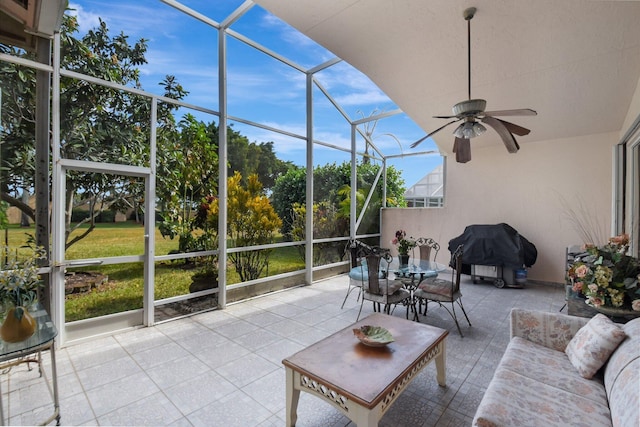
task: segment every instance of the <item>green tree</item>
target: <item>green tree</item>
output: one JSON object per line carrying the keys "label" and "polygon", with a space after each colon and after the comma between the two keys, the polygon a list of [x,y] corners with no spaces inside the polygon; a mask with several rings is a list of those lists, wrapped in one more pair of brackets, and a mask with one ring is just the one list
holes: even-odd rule
{"label": "green tree", "polygon": [[[313,199],[315,203],[325,200],[329,201],[332,205],[338,205],[341,200],[341,196],[337,192],[342,186],[351,182],[351,165],[348,161],[340,164],[333,163],[315,167],[314,170],[314,195]],[[358,164],[357,169],[360,169],[360,164]]]}
{"label": "green tree", "polygon": [[273,188],[278,177],[285,173],[292,164],[278,159],[274,150],[274,142],[252,143],[244,136],[229,126],[227,130],[228,150],[228,176],[232,176],[237,171],[244,177],[248,177],[252,174],[257,174],[259,179],[263,184],[265,189],[269,191]]}
{"label": "green tree", "polygon": [[[274,186],[272,195],[273,207],[283,222],[282,233],[288,237],[292,237],[291,232],[294,220],[294,204],[305,205],[306,183],[306,169],[302,167],[291,166],[288,171],[277,179]],[[293,235],[294,240],[296,235]]]}
{"label": "green tree", "polygon": [[[361,219],[360,226],[356,233],[362,234],[377,233],[380,227],[380,217],[379,212],[382,205],[382,190],[383,180],[380,179],[370,199],[365,212]],[[356,193],[356,214],[360,217],[362,211],[368,194],[370,193],[371,186],[379,170],[379,166],[370,163],[358,164],[358,185]],[[404,190],[404,181],[402,180],[400,172],[393,167],[387,168],[386,205],[391,207],[396,206],[407,206],[403,196]],[[341,187],[338,192],[342,199],[339,203],[339,208],[340,216],[346,218],[350,218],[351,188],[348,184]]]}
{"label": "green tree", "polygon": [[[197,237],[201,232],[201,224],[193,217],[199,203],[205,196],[217,193],[218,177],[218,151],[219,129],[215,122],[206,123],[197,120],[193,115],[187,114],[174,129],[169,126],[160,134],[158,155],[159,156],[157,194],[162,203],[162,222],[159,226],[163,236],[171,238],[179,236],[179,252],[203,250],[202,240]],[[230,177],[237,171],[242,177],[256,174],[260,182],[265,183],[265,192],[270,189],[278,176],[288,167],[288,163],[278,160],[273,150],[273,143],[249,143],[247,138],[228,126],[227,131]]]}
{"label": "green tree", "polygon": [[[314,204],[325,203],[336,208],[341,214],[341,218],[349,220],[350,215],[349,202],[350,204],[351,167],[349,161],[341,164],[330,164],[318,166],[314,169]],[[299,214],[294,214],[293,204],[305,205],[306,183],[306,169],[301,167],[293,167],[284,175],[277,180],[272,195],[274,208],[283,220],[283,234],[290,234],[294,220],[299,220]],[[361,200],[356,203],[358,215],[362,209],[370,188],[379,170],[380,165],[359,163],[356,168],[357,172],[357,194]],[[392,166],[386,169],[387,175],[387,206],[407,206],[403,196],[405,189],[400,172]],[[379,228],[379,209],[381,205],[383,179],[381,179],[371,200],[368,210],[362,223],[364,227],[358,232],[377,232]],[[336,226],[336,230],[342,229]]]}
{"label": "green tree", "polygon": [[[246,187],[242,187],[242,175],[236,171],[233,176],[228,178],[227,204],[228,231],[230,247],[241,247],[266,244],[274,242],[276,232],[280,229],[282,222],[264,193],[263,186],[255,173],[248,177]],[[242,282],[259,278],[263,273],[268,272],[269,257],[272,252],[271,248],[233,253],[229,253],[229,258]],[[217,227],[219,215],[219,205],[217,199],[209,204],[207,219],[211,227]]]}
{"label": "green tree", "polygon": [[[62,158],[134,165],[149,165],[149,134],[150,100],[140,96],[64,76],[60,81],[61,126],[60,133]],[[19,188],[32,188],[34,161],[34,71],[26,67],[5,63],[0,70],[0,83],[3,92],[10,95],[4,97],[2,173],[2,198],[34,218],[33,209],[18,201],[15,196]],[[141,88],[138,67],[146,62],[146,40],[141,39],[131,46],[124,32],[112,37],[104,20],[80,39],[73,37],[78,31],[78,23],[74,16],[65,15],[61,29],[61,66],[66,69],[130,87]],[[86,236],[94,229],[96,217],[104,210],[120,210],[138,205],[142,198],[143,185],[139,180],[81,172],[67,174],[66,189],[67,247]],[[90,215],[82,222],[89,222],[89,228],[71,238],[71,233],[81,224],[71,225],[72,209],[76,203],[89,204]],[[179,100],[187,93],[169,76],[165,82],[165,95]],[[172,123],[171,115],[175,107],[169,106],[159,111],[158,124]],[[28,54],[3,45],[2,50],[18,56],[30,57]]]}
{"label": "green tree", "polygon": [[[318,239],[327,238],[344,235],[349,226],[348,219],[341,217],[336,207],[326,202],[321,202],[313,205],[313,236]],[[321,265],[326,263],[335,262],[341,259],[344,252],[344,242],[324,242],[315,244],[313,253],[314,265]],[[304,204],[294,203],[293,208],[293,226],[291,232],[295,240],[305,240],[306,236],[306,209]],[[305,250],[304,246],[297,246],[298,252],[303,262],[305,258]]]}
{"label": "green tree", "polygon": [[197,120],[192,114],[186,114],[178,125],[177,129],[164,132],[159,140],[159,149],[157,183],[157,195],[162,202],[162,220],[160,228],[162,235],[170,238],[179,237],[179,252],[206,250],[204,241],[198,238],[199,233],[197,229],[202,227],[202,222],[195,217],[195,211],[203,198],[209,195],[217,193],[218,159],[217,148],[217,127]]}
{"label": "green tree", "polygon": [[[0,100],[2,104],[2,109],[0,131],[0,193],[1,199],[10,205],[19,208],[35,221],[35,211],[27,204],[23,203],[19,196],[24,188],[33,188],[33,179],[35,175],[35,148],[34,144],[35,126],[35,72],[30,68],[5,62],[0,62]],[[34,59],[34,55],[22,51],[7,45],[0,44],[0,52],[14,56],[22,56],[29,59]]]}

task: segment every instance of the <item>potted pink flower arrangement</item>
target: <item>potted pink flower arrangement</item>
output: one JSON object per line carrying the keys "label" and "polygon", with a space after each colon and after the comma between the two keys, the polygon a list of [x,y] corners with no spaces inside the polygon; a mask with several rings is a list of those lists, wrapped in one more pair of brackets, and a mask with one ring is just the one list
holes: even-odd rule
{"label": "potted pink flower arrangement", "polygon": [[395,234],[395,238],[390,242],[394,245],[397,245],[398,249],[399,257],[399,263],[401,268],[408,266],[409,254],[408,256],[409,251],[417,246],[416,240],[411,237],[406,238],[406,232],[403,230],[398,230]]}
{"label": "potted pink flower arrangement", "polygon": [[398,246],[398,253],[402,255],[408,255],[409,251],[417,246],[416,240],[411,237],[406,238],[406,232],[403,230],[399,230],[395,232],[395,237],[391,243]]}

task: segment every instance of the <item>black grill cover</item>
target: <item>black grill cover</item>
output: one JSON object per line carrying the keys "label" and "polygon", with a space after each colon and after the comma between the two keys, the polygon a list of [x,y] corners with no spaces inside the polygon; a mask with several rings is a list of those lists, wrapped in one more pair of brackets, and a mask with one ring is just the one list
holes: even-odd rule
{"label": "black grill cover", "polygon": [[515,268],[530,267],[537,261],[537,250],[535,246],[506,223],[492,225],[471,225],[466,227],[463,234],[449,241],[448,249],[452,254],[459,245],[464,245],[462,262],[466,265],[485,265]]}

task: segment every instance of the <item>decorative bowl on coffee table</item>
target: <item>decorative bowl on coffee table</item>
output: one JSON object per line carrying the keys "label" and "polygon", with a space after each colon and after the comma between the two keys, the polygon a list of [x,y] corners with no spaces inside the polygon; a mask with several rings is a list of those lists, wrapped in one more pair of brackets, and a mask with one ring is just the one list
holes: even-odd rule
{"label": "decorative bowl on coffee table", "polygon": [[365,325],[358,328],[354,328],[353,331],[354,335],[365,345],[373,347],[382,347],[394,341],[392,334],[386,329],[379,326]]}

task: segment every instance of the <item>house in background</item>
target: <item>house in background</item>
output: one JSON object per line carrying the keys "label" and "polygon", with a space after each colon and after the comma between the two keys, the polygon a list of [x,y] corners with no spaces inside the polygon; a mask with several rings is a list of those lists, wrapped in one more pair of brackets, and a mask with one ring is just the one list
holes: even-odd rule
{"label": "house in background", "polygon": [[408,207],[442,207],[444,204],[444,198],[443,165],[441,164],[435,168],[407,190],[404,194]]}

